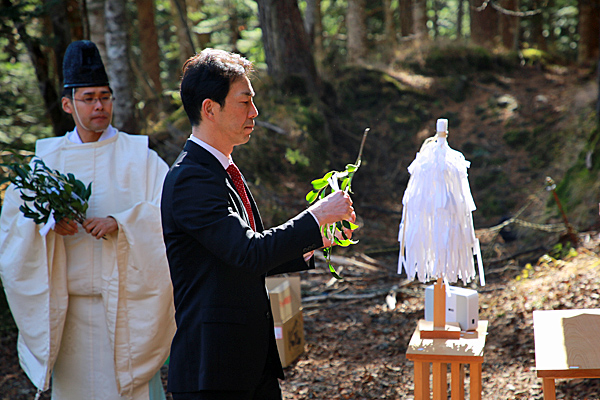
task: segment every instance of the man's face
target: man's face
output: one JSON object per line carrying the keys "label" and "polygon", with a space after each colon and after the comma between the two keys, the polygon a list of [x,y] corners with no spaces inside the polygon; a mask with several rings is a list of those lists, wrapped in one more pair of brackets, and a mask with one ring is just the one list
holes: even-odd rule
{"label": "man's face", "polygon": [[113,105],[111,92],[107,86],[102,87],[96,87],[76,88],[72,99],[63,98],[62,103],[64,111],[72,115],[79,131],[101,132],[105,130],[111,122]]}
{"label": "man's face", "polygon": [[254,120],[258,115],[258,111],[252,100],[255,94],[251,84],[247,77],[243,77],[238,79],[231,83],[230,88],[223,107],[216,103],[215,119],[223,140],[229,145],[234,146],[247,143],[254,128]]}

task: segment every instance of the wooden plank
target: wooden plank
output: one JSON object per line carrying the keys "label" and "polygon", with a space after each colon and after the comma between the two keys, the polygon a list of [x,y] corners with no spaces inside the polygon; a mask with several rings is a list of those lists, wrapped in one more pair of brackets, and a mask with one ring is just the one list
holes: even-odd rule
{"label": "wooden plank", "polygon": [[[462,334],[460,339],[421,339],[419,329],[416,329],[409,343],[406,355],[407,359],[412,360],[422,360],[471,363],[469,362],[482,362],[486,336],[487,332],[488,321],[480,320],[478,326],[477,335],[470,334],[466,335]],[[419,322],[419,324],[424,324],[428,321]]]}
{"label": "wooden plank", "polygon": [[544,379],[543,380],[543,390],[544,400],[556,400],[555,387],[555,383],[554,379],[550,379],[546,378]]}
{"label": "wooden plank", "polygon": [[482,363],[470,363],[470,400],[482,400]]}
{"label": "wooden plank", "polygon": [[415,400],[430,400],[430,394],[429,375],[430,371],[429,362],[414,361],[414,396]]}
{"label": "wooden plank", "polygon": [[464,385],[464,368],[463,364],[455,362],[451,364],[451,400],[464,400],[464,392],[465,394]]}
{"label": "wooden plank", "polygon": [[433,392],[433,400],[447,400],[447,363],[434,362],[432,370]]}
{"label": "wooden plank", "polygon": [[437,282],[434,285],[434,297],[433,324],[434,328],[440,329],[444,329],[446,325],[446,293],[445,289],[446,287],[443,283],[442,278],[438,278]]}

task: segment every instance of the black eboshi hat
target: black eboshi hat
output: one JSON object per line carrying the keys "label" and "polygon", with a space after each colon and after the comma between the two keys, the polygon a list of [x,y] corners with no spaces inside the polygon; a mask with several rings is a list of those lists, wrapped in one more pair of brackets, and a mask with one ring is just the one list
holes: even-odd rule
{"label": "black eboshi hat", "polygon": [[66,50],[63,61],[63,67],[64,89],[84,87],[109,86],[109,81],[98,49],[94,43],[86,40],[72,42]]}

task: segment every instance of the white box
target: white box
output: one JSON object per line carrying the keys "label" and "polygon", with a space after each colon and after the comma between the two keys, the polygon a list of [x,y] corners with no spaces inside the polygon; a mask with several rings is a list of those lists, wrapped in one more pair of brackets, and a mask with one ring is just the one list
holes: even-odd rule
{"label": "white box", "polygon": [[[473,330],[477,329],[478,323],[478,294],[476,290],[450,286],[446,286],[446,321],[459,323],[461,330]],[[425,294],[425,320],[429,321],[433,321],[434,295],[434,285],[426,287]]]}

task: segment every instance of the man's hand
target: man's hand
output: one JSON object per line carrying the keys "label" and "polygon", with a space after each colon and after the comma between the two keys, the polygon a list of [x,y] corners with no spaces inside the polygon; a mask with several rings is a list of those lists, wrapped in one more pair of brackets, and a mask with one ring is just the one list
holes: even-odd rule
{"label": "man's hand", "polygon": [[[336,230],[335,232],[335,236],[340,240],[350,239],[352,238],[353,230],[343,227],[342,229],[345,236],[345,239],[344,237],[340,231]],[[329,247],[333,245],[335,245],[335,241],[331,238],[327,237],[326,236],[322,234],[323,242],[324,247]],[[353,223],[355,222],[355,217],[354,220],[349,221]],[[329,234],[331,234],[330,231]]]}
{"label": "man's hand", "polygon": [[54,227],[54,231],[58,234],[65,236],[70,236],[76,234],[78,231],[77,223],[74,221],[67,218],[63,218],[63,219],[57,222]]}
{"label": "man's hand", "polygon": [[118,225],[115,219],[111,216],[104,218],[94,218],[86,219],[82,225],[85,229],[87,233],[89,233],[97,239],[101,239],[106,235],[110,234],[118,230]]}
{"label": "man's hand", "polygon": [[356,215],[352,206],[352,201],[349,195],[342,191],[337,191],[332,193],[310,206],[309,209],[318,221],[320,226],[331,224],[339,221],[346,220],[354,223],[356,219]]}

